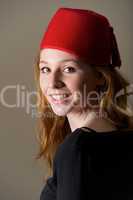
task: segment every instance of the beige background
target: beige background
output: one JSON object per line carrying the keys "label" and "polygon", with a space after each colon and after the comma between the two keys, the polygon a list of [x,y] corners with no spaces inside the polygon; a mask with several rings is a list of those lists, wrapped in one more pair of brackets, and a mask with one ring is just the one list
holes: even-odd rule
{"label": "beige background", "polygon": [[[28,0],[30,1],[24,0],[23,1],[17,0],[1,0],[0,3],[0,77],[0,95],[1,93],[0,114],[1,127],[0,136],[0,200],[35,200],[39,199],[40,192],[43,186],[43,176],[46,172],[46,168],[44,171],[41,163],[36,162],[34,158],[37,152],[37,146],[35,124],[37,117],[33,116],[33,109],[28,112],[26,103],[23,107],[19,106],[15,108],[9,108],[3,104],[2,93],[3,89],[8,86],[16,86],[20,87],[20,92],[24,99],[30,94],[28,93],[35,90],[35,87],[33,75],[33,68],[34,58],[36,55],[39,45],[39,43],[47,24],[49,20],[56,10],[58,8],[64,6],[91,9],[101,13],[107,16],[114,27],[123,63],[121,70],[124,75],[130,80],[132,81],[133,71],[132,61],[133,53],[133,45],[132,41],[133,31],[132,21],[133,17],[132,11],[133,7],[133,0],[61,0]],[[16,89],[8,89],[4,94],[4,100],[9,103],[12,104],[16,102]],[[33,102],[34,98],[30,98]]]}

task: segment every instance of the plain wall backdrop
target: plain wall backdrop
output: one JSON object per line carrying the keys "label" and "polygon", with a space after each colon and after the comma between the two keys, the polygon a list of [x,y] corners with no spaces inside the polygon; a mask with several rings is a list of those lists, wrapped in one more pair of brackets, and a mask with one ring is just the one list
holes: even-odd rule
{"label": "plain wall backdrop", "polygon": [[[122,60],[121,72],[132,82],[133,70],[132,62],[133,54],[133,47],[132,43],[133,29],[132,22],[133,16],[132,12],[133,6],[133,0],[54,0],[22,0],[24,1],[16,0],[1,0],[0,3],[0,79],[0,130],[0,200],[39,200],[39,196],[43,186],[43,175],[47,173],[46,167],[40,162],[35,161],[38,147],[36,136],[36,122],[37,118],[36,111],[34,104],[35,96],[32,92],[35,91],[34,75],[33,71],[34,65],[34,61],[38,51],[40,41],[50,19],[56,10],[60,7],[71,7],[95,10],[96,11],[107,16],[112,24],[115,32]],[[29,101],[33,103],[32,107],[28,106]],[[22,99],[18,99],[19,95]]]}

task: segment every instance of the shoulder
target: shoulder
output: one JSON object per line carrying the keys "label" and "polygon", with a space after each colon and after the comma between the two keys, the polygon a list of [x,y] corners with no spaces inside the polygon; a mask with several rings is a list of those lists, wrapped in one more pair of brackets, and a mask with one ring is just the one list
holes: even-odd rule
{"label": "shoulder", "polygon": [[86,144],[90,144],[94,142],[97,144],[98,143],[112,141],[121,141],[121,140],[133,142],[133,130],[118,130],[106,132],[97,132],[91,129],[86,127],[81,127],[83,128],[78,128],[74,130],[71,134],[66,137],[63,142],[59,145],[59,149],[64,152],[67,151],[72,148],[77,148],[82,145]]}
{"label": "shoulder", "polygon": [[76,148],[77,148],[77,145],[82,133],[81,129],[79,128],[78,128],[70,134],[66,136],[64,140],[59,146],[57,150],[57,154],[63,154],[61,153],[65,154],[69,154],[67,153],[71,151]]}
{"label": "shoulder", "polygon": [[58,165],[62,163],[66,163],[66,161],[69,161],[73,159],[74,161],[75,157],[76,157],[81,153],[81,149],[79,148],[81,145],[80,146],[81,136],[82,138],[84,133],[85,135],[85,131],[84,131],[79,128],[75,129],[72,133],[71,131],[71,134],[67,135],[63,142],[60,144],[59,145],[56,152],[55,157],[56,163],[58,163]]}
{"label": "shoulder", "polygon": [[133,148],[133,130],[119,130],[107,132],[97,132],[86,127],[81,127],[83,128],[78,128],[65,138],[64,140],[59,146],[57,150],[57,154],[60,158],[62,157],[69,156],[75,153],[79,153],[81,150],[90,151],[95,151],[99,148],[111,148],[116,146],[117,149],[119,147],[117,146],[129,145],[131,144]]}
{"label": "shoulder", "polygon": [[90,129],[91,131],[88,130],[83,128],[78,128],[76,129],[72,132],[70,133],[72,134],[67,135],[63,142],[59,145],[59,151],[66,152],[70,151],[72,149],[78,148],[81,141],[81,140],[86,139],[84,138],[91,136],[89,137],[94,136],[94,137],[97,135],[93,134],[96,132]]}

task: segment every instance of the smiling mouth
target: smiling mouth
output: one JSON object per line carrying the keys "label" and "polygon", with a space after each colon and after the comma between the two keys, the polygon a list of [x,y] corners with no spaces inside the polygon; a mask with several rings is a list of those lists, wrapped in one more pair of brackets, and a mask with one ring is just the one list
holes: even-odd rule
{"label": "smiling mouth", "polygon": [[57,104],[66,102],[71,95],[72,94],[59,94],[61,95],[57,94],[59,95],[56,94],[54,95],[50,95],[52,102]]}

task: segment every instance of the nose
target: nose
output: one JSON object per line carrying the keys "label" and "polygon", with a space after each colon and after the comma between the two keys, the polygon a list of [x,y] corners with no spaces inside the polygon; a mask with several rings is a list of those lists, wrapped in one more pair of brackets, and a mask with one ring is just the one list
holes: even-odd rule
{"label": "nose", "polygon": [[52,88],[60,88],[64,87],[65,84],[64,84],[61,74],[58,72],[56,72],[50,75],[49,83],[49,87]]}

